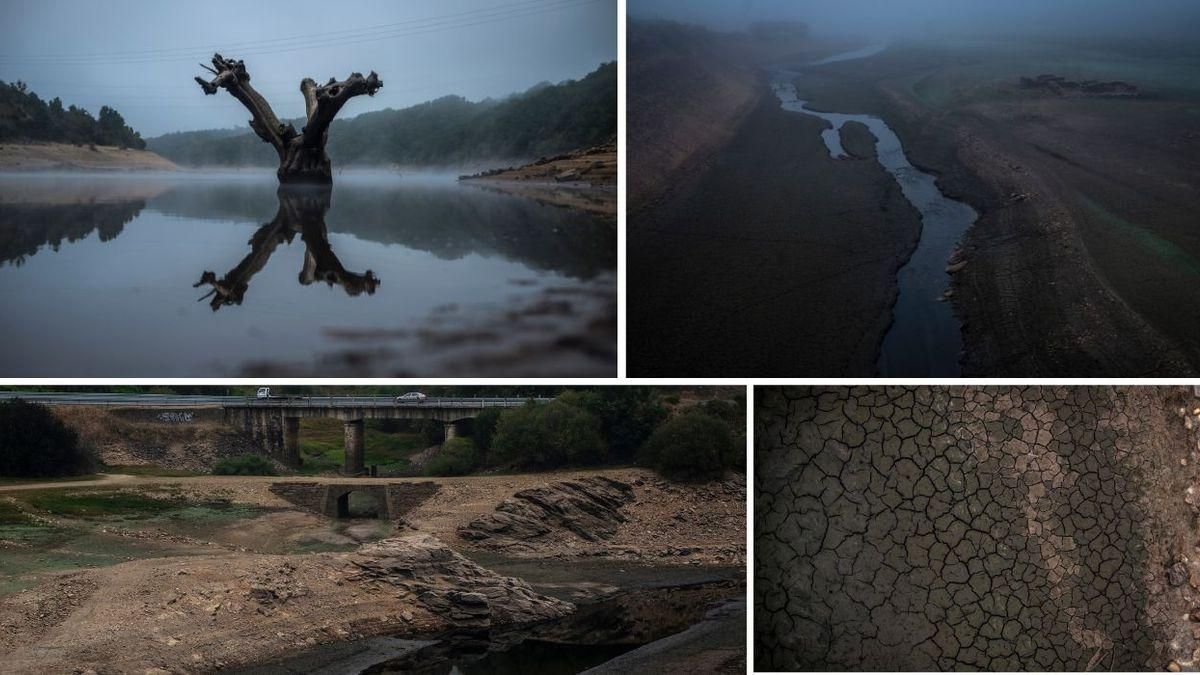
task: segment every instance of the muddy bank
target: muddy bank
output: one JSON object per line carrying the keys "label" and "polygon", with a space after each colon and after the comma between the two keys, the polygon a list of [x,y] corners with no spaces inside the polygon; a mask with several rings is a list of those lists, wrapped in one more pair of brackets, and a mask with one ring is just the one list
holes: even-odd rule
{"label": "muddy bank", "polygon": [[889,324],[897,290],[895,274],[916,246],[921,221],[894,181],[877,163],[831,159],[822,141],[823,120],[783,111],[767,91],[703,174],[677,185],[658,205],[630,218],[628,284],[641,290],[629,297],[629,368],[632,375],[682,375],[704,363],[706,373],[723,376],[869,376],[875,373],[879,348]]}
{"label": "muddy bank", "polygon": [[579,150],[561,155],[541,158],[536,162],[523,166],[492,170],[469,176],[461,176],[460,180],[493,190],[529,197],[542,203],[577,209],[615,218],[617,206],[617,147],[614,141],[607,144]]}
{"label": "muddy bank", "polygon": [[1187,617],[1200,592],[1200,564],[1196,563],[1196,528],[1197,440],[1198,399],[1183,387],[847,387],[760,389],[756,421],[756,666],[778,670],[873,669],[885,664],[900,670],[1162,670],[1172,660],[1191,665],[1197,630]]}
{"label": "muddy bank", "polygon": [[[307,649],[283,661],[259,664],[240,672],[265,674],[310,672],[339,673],[364,671],[374,673],[486,672],[501,675],[529,672],[533,662],[538,673],[573,674],[596,667],[605,672],[642,672],[636,668],[666,668],[668,672],[716,672],[712,664],[745,663],[744,618],[744,571],[710,573],[698,581],[699,570],[686,569],[642,568],[632,575],[619,575],[602,562],[581,564],[546,563],[528,581],[537,592],[562,593],[562,586],[552,582],[546,592],[546,578],[569,578],[569,584],[585,590],[583,599],[573,599],[577,609],[572,614],[529,626],[488,630],[456,630],[431,634],[379,637]],[[603,579],[616,584],[601,596],[585,591]],[[642,664],[630,671],[630,664]]]}
{"label": "muddy bank", "polygon": [[0,171],[176,171],[180,168],[172,162],[151,151],[119,148],[113,146],[77,145],[50,143],[32,143],[28,144],[0,144]]}
{"label": "muddy bank", "polygon": [[877,155],[876,145],[877,140],[871,133],[867,126],[860,122],[852,120],[843,124],[839,131],[841,143],[846,152],[852,157],[860,159],[874,159]]}
{"label": "muddy bank", "polygon": [[[885,118],[901,138],[913,164],[938,175],[938,185],[947,195],[970,203],[981,215],[963,240],[953,286],[955,308],[963,323],[963,375],[1012,376],[1180,376],[1195,372],[1200,359],[1192,337],[1200,327],[1196,314],[1176,311],[1194,291],[1200,248],[1188,223],[1200,177],[1185,158],[1197,152],[1197,121],[1183,112],[1187,100],[1141,100],[1049,99],[1021,90],[1018,77],[1031,61],[1080,60],[1069,46],[1031,52],[1002,47],[954,50],[900,46],[863,61],[833,64],[807,74],[799,85],[803,96],[822,109],[871,113]],[[1150,75],[1170,61],[1133,63]]]}
{"label": "muddy bank", "polygon": [[584,675],[612,675],[635,672],[650,672],[671,674],[716,673],[731,675],[746,672],[746,646],[743,632],[747,618],[745,601],[740,600],[723,604],[709,611],[703,620],[683,631],[647,644],[586,671]]}

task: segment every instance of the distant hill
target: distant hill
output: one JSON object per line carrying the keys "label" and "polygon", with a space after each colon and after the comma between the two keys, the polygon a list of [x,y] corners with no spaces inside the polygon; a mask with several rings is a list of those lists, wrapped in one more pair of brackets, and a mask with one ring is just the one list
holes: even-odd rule
{"label": "distant hill", "polygon": [[113,146],[124,148],[144,149],[146,144],[139,134],[127,125],[121,115],[111,107],[101,106],[98,118],[94,118],[87,110],[71,105],[65,109],[59,97],[44,102],[22,82],[8,83],[0,81],[0,142],[43,142]]}
{"label": "distant hill", "polygon": [[[350,119],[336,120],[330,127],[327,152],[339,164],[378,165],[447,165],[480,159],[532,158],[600,144],[615,136],[617,127],[617,65],[610,61],[585,77],[556,84],[542,83],[503,99],[472,102],[458,96],[447,96],[411,107],[366,113]],[[192,166],[276,165],[278,160],[273,149],[246,130],[211,130],[173,133],[149,139],[148,148],[177,163]],[[298,130],[305,120],[291,120]]]}

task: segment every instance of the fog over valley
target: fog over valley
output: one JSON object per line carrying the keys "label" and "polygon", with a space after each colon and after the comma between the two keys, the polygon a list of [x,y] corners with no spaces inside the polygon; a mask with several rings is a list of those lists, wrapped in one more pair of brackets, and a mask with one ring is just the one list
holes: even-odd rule
{"label": "fog over valley", "polygon": [[0,3],[0,81],[23,81],[45,101],[59,96],[65,105],[78,105],[96,115],[102,104],[116,108],[145,139],[172,131],[246,126],[246,111],[231,98],[206,99],[192,79],[215,52],[245,61],[254,85],[282,119],[302,117],[305,107],[297,85],[306,76],[321,82],[359,72],[377,71],[387,85],[373,97],[356,100],[342,115],[349,117],[373,110],[404,107],[453,93],[473,101],[520,92],[538,83],[578,79],[616,57],[615,1],[611,0],[516,0],[450,0],[434,3],[379,3],[351,0],[332,5],[316,0],[299,0],[285,5],[218,0],[183,5],[146,0],[81,2],[66,0],[16,0]]}
{"label": "fog over valley", "polygon": [[1001,1],[901,0],[886,2],[863,0],[629,0],[630,18],[679,20],[727,30],[740,29],[753,22],[776,19],[798,20],[806,23],[817,33],[829,35],[861,35],[883,40],[957,35],[972,36],[1026,36],[1033,37],[1114,35],[1184,39],[1200,34],[1200,3],[1189,0],[1009,0]]}

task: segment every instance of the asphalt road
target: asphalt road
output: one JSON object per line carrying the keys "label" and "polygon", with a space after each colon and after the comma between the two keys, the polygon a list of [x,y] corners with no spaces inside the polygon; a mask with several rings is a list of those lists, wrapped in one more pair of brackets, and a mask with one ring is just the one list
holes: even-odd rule
{"label": "asphalt road", "polygon": [[[368,397],[338,396],[329,397],[325,396],[309,397],[305,396],[273,397],[266,399],[238,396],[179,395],[91,392],[18,392],[0,391],[0,400],[18,398],[50,405],[77,405],[171,407],[195,406],[256,407],[312,407],[317,408],[340,407],[417,407],[462,408],[518,407],[527,402],[529,398],[429,397],[421,401],[397,401],[395,397],[380,396]],[[551,399],[540,398],[533,400],[546,401]]]}

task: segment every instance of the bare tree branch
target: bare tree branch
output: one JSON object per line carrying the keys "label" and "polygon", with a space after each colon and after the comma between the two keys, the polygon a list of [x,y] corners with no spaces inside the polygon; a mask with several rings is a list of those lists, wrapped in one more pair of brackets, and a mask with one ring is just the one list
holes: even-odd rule
{"label": "bare tree branch", "polygon": [[195,78],[207,95],[215,94],[219,88],[223,88],[243,104],[253,114],[249,124],[258,136],[275,147],[281,159],[284,157],[288,142],[298,134],[290,124],[281,123],[268,103],[250,84],[250,76],[241,60],[225,59],[219,54],[214,54],[212,61],[214,67],[208,70],[216,73],[214,78],[207,83],[200,77]]}
{"label": "bare tree branch", "polygon": [[214,53],[211,67],[200,65],[215,76],[207,81],[200,77],[194,78],[208,96],[223,88],[242,103],[252,114],[250,126],[260,138],[274,146],[281,160],[277,173],[281,182],[308,182],[329,183],[332,179],[330,163],[324,151],[328,128],[344,104],[351,98],[364,94],[372,96],[384,85],[374,71],[365,77],[357,71],[341,82],[332,78],[324,85],[319,85],[310,78],[305,78],[299,86],[305,101],[307,123],[300,134],[292,125],[282,123],[265,100],[250,84],[250,77],[242,60],[228,59]]}
{"label": "bare tree branch", "polygon": [[306,144],[323,143],[328,127],[342,107],[350,98],[365,94],[372,97],[383,85],[377,74],[373,71],[366,77],[357,72],[353,73],[345,80],[340,82],[331,78],[326,85],[319,86],[312,80],[306,78],[300,85],[306,101],[307,123],[304,130]]}

